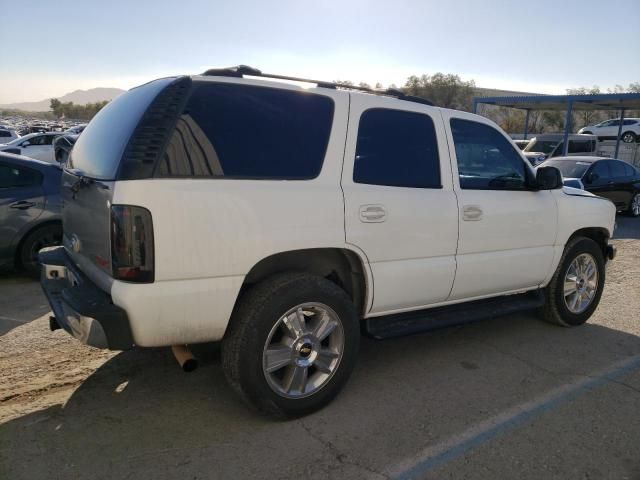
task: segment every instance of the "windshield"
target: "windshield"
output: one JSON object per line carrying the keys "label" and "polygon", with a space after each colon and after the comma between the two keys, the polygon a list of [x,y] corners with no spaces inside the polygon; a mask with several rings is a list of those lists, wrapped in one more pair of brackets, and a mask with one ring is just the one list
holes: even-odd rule
{"label": "windshield", "polygon": [[547,166],[552,166],[558,168],[561,172],[564,178],[581,178],[584,174],[591,164],[590,162],[574,161],[566,160],[549,160],[542,165]]}
{"label": "windshield", "polygon": [[524,149],[525,152],[540,152],[546,154],[551,153],[555,148],[558,145],[559,141],[551,140],[539,140],[534,138]]}

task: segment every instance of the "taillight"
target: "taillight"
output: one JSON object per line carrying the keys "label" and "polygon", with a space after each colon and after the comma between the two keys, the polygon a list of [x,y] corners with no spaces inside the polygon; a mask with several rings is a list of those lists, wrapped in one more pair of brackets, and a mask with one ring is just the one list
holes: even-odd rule
{"label": "taillight", "polygon": [[149,283],[154,282],[154,251],[152,218],[150,212],[146,209],[141,207],[125,205],[111,205],[111,248],[112,274],[115,279],[132,282]]}

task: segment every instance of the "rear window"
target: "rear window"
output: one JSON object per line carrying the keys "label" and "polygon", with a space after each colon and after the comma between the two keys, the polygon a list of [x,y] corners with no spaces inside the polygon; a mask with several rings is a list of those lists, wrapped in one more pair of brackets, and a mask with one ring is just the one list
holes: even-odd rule
{"label": "rear window", "polygon": [[558,168],[561,172],[564,178],[581,178],[592,163],[587,162],[564,160],[548,160],[542,166],[552,166]]}
{"label": "rear window", "polygon": [[320,173],[327,147],[334,113],[333,99],[323,95],[281,89],[231,84],[203,82],[194,84],[193,90],[185,108],[178,121],[155,176],[164,177],[197,177],[267,179],[308,179],[316,177]]}
{"label": "rear window", "polygon": [[151,82],[131,90],[117,97],[104,107],[91,121],[76,142],[70,158],[70,168],[78,169],[88,177],[103,180],[110,180],[115,179],[123,153],[131,135],[151,102],[163,88],[172,82],[174,78],[166,78]]}

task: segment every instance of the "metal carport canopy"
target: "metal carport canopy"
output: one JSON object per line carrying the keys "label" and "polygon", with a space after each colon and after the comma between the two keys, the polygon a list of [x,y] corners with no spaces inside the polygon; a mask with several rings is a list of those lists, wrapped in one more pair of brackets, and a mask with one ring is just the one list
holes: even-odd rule
{"label": "metal carport canopy", "polygon": [[[613,93],[608,94],[562,95],[534,95],[487,97],[475,97],[473,101],[473,112],[476,113],[478,104],[485,104],[526,110],[525,131],[525,139],[527,134],[529,113],[530,110],[547,110],[566,111],[566,116],[563,149],[566,156],[568,147],[567,139],[571,128],[571,114],[573,110],[620,110],[620,120],[624,119],[624,112],[628,110],[640,110],[640,93]],[[617,156],[622,126],[622,122],[620,122],[615,156]]]}

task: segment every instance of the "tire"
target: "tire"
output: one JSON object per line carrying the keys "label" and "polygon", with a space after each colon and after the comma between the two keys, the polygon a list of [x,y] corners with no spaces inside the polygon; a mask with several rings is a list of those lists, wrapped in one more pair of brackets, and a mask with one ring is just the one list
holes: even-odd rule
{"label": "tire", "polygon": [[[548,286],[544,289],[545,305],[542,309],[542,316],[548,322],[567,327],[579,326],[585,323],[591,316],[599,304],[605,280],[605,264],[603,252],[596,242],[586,237],[576,237],[568,241],[558,267]],[[569,307],[574,304],[575,294],[569,294],[565,297],[565,278],[578,277],[573,275],[572,263],[580,258],[584,260],[591,259],[596,272],[595,285],[592,296],[588,304],[581,309],[582,302],[573,310]],[[585,281],[587,297],[590,290],[588,286],[590,281]],[[571,279],[566,285],[572,284]],[[579,295],[585,295],[584,291]],[[580,283],[576,282],[576,286]]]}
{"label": "tire", "polygon": [[35,229],[28,234],[21,243],[18,253],[18,262],[20,267],[29,275],[33,277],[38,277],[40,272],[40,265],[37,256],[39,250],[45,247],[60,245],[62,240],[62,226],[59,224],[50,224]]}
{"label": "tire", "polygon": [[[276,275],[261,282],[243,294],[236,306],[222,344],[222,366],[228,382],[246,403],[261,413],[280,418],[302,416],[317,410],[328,404],[339,392],[347,381],[356,363],[360,339],[359,319],[353,303],[344,290],[325,278],[304,273],[289,273]],[[334,327],[324,340],[318,341],[323,331],[316,337],[310,332],[324,320]],[[283,358],[272,362],[272,371],[267,373],[268,357],[267,350],[273,352],[283,348]],[[295,389],[292,385],[305,385],[303,378],[309,380],[305,387]],[[308,333],[299,334],[301,330]]]}
{"label": "tire", "polygon": [[622,132],[621,138],[624,143],[632,143],[636,142],[637,138],[637,136],[634,132],[628,131],[623,133]]}
{"label": "tire", "polygon": [[627,211],[627,214],[632,217],[639,217],[640,215],[640,193],[635,193],[632,198]]}

